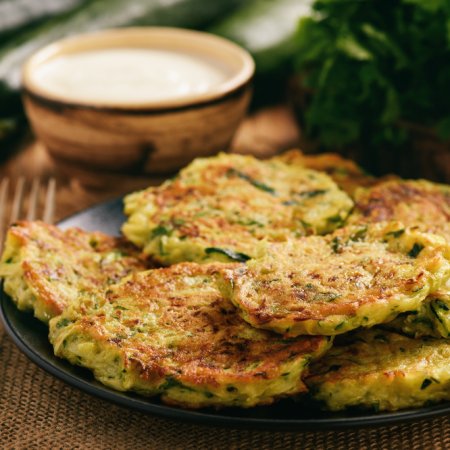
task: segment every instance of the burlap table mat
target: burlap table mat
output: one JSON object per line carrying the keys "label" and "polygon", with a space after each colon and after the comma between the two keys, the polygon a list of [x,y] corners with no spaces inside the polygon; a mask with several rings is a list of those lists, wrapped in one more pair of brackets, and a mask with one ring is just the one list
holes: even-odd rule
{"label": "burlap table mat", "polygon": [[29,361],[15,346],[0,326],[0,449],[7,449],[166,449],[254,449],[263,450],[299,448],[311,450],[330,449],[394,449],[398,450],[435,449],[450,449],[450,416],[412,423],[380,428],[322,432],[277,432],[213,428],[175,422],[127,410],[92,397],[69,386],[51,376]]}

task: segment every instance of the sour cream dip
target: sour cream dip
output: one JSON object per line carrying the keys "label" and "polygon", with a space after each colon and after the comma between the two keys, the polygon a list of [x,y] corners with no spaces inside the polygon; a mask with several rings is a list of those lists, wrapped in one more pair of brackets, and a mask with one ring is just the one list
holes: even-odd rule
{"label": "sour cream dip", "polygon": [[59,56],[35,68],[32,75],[33,83],[39,88],[51,94],[62,97],[69,101],[117,105],[121,103],[136,104],[175,99],[206,93],[229,78],[229,69],[218,61],[203,55],[182,51],[152,48],[118,47],[68,53]]}

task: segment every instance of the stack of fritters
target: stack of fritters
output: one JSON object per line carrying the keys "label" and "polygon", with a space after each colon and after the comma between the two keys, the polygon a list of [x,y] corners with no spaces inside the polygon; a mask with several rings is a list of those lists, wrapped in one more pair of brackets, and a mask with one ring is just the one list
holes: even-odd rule
{"label": "stack of fritters", "polygon": [[126,240],[78,230],[62,230],[37,222],[22,222],[10,229],[0,269],[5,289],[20,309],[33,309],[39,320],[50,320],[50,339],[57,355],[93,370],[96,378],[112,388],[160,396],[164,402],[192,408],[210,406],[252,406],[270,403],[279,398],[308,392],[332,411],[356,405],[388,410],[420,405],[450,398],[449,338],[450,308],[448,281],[450,274],[450,188],[424,181],[378,180],[365,174],[353,163],[334,155],[308,156],[292,151],[262,162],[249,156],[221,154],[212,158],[198,159],[162,185],[125,197],[125,212],[129,217],[122,229]]}

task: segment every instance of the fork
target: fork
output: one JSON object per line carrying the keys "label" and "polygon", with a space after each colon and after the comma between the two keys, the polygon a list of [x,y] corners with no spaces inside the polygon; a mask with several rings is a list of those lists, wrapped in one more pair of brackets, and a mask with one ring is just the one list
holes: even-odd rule
{"label": "fork", "polygon": [[[35,220],[38,216],[40,194],[43,189],[41,180],[36,177],[29,184],[24,177],[19,177],[16,182],[11,205],[8,201],[10,186],[10,182],[9,178],[4,178],[0,184],[0,255],[2,253],[5,237],[5,232],[10,225],[21,218],[26,206],[27,211],[25,216],[26,220]],[[46,182],[44,207],[42,215],[42,220],[47,223],[53,223],[55,202],[56,182],[55,178],[51,178]]]}

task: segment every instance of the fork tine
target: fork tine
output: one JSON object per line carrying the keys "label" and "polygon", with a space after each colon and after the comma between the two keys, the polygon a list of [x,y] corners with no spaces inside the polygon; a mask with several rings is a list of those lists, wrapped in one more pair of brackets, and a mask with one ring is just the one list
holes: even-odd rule
{"label": "fork tine", "polygon": [[5,222],[7,205],[7,201],[9,186],[9,179],[5,177],[2,181],[0,185],[0,254],[3,250],[5,235]]}
{"label": "fork tine", "polygon": [[[10,182],[9,178],[4,178],[0,184],[0,254],[3,250],[6,227],[15,222],[21,217],[25,197],[26,181],[24,176],[18,178],[15,186],[14,195],[11,206],[9,219],[7,217],[9,186]],[[43,215],[43,220],[47,223],[52,223],[54,214],[56,186],[56,179],[50,178],[47,185],[44,210]],[[40,182],[39,178],[34,178],[32,182],[28,203],[28,208],[26,216],[27,220],[36,220],[39,203]]]}
{"label": "fork tine", "polygon": [[47,223],[51,223],[53,222],[55,202],[56,182],[55,178],[50,178],[47,188],[45,202],[45,206],[43,216],[43,221]]}
{"label": "fork tine", "polygon": [[9,224],[16,222],[19,219],[21,212],[23,201],[23,197],[25,182],[25,177],[19,177],[16,184],[10,218]]}
{"label": "fork tine", "polygon": [[39,178],[34,178],[32,184],[29,200],[28,211],[27,216],[27,220],[35,220],[36,217],[37,207],[39,196],[40,181]]}

